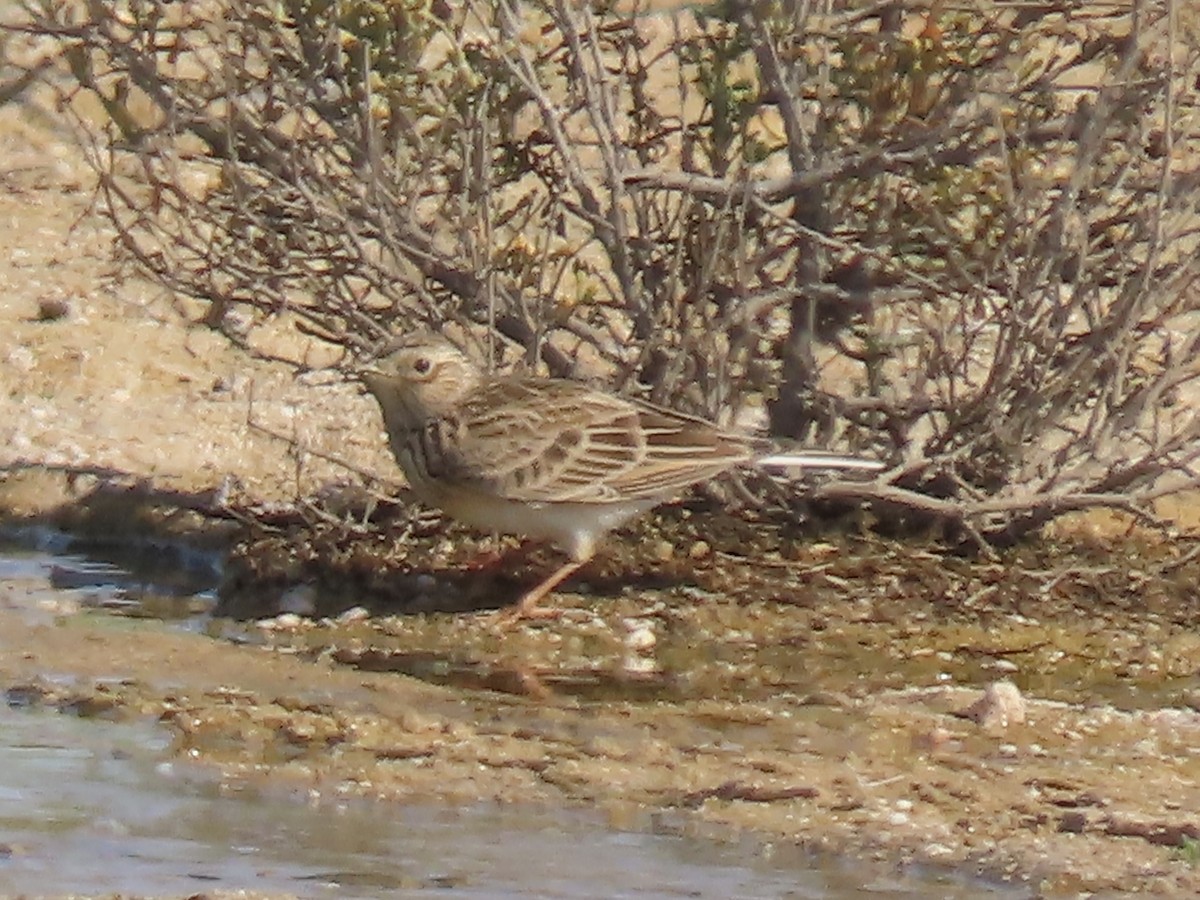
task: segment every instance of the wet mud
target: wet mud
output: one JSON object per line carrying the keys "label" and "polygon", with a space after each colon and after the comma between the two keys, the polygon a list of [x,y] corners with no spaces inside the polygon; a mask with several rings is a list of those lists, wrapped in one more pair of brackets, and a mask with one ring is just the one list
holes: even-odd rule
{"label": "wet mud", "polygon": [[537,804],[598,809],[617,827],[648,828],[727,841],[750,840],[1012,881],[1043,897],[1135,892],[1186,896],[1200,888],[1200,609],[1193,594],[1200,572],[1182,545],[1146,534],[1080,530],[1018,548],[993,561],[957,557],[918,545],[847,536],[820,541],[770,525],[675,508],[619,539],[559,595],[560,618],[499,629],[491,613],[555,559],[541,550],[498,563],[511,548],[433,523],[398,522],[363,537],[343,528],[246,537],[231,551],[217,611],[186,632],[127,616],[28,613],[10,585],[0,603],[0,674],[10,703],[58,708],[85,716],[158,721],[172,736],[172,752],[213,766],[231,783],[291,785],[307,791],[415,802]]}

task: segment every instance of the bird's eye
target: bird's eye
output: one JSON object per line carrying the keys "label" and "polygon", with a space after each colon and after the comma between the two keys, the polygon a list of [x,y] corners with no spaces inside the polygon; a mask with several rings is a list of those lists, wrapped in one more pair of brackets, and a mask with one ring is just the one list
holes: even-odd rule
{"label": "bird's eye", "polygon": [[431,360],[426,357],[418,357],[413,364],[413,370],[419,375],[425,375],[429,373],[433,366]]}

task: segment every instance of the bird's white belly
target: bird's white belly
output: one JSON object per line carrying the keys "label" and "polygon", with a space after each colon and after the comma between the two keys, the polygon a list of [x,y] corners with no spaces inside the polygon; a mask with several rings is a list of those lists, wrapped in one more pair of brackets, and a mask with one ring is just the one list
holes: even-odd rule
{"label": "bird's white belly", "polygon": [[578,560],[591,557],[596,542],[606,533],[656,505],[660,501],[652,499],[604,504],[526,502],[474,494],[466,496],[450,491],[437,498],[436,504],[456,520],[483,531],[492,531],[550,541],[565,550]]}

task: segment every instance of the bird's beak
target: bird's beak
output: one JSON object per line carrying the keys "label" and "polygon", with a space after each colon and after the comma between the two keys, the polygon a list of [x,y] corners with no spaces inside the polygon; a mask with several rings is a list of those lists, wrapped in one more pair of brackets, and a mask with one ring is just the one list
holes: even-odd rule
{"label": "bird's beak", "polygon": [[348,378],[356,381],[367,391],[374,391],[376,387],[380,385],[386,376],[378,367],[378,357],[370,357],[348,371]]}
{"label": "bird's beak", "polygon": [[354,371],[354,376],[367,390],[372,391],[381,384],[384,377],[383,373],[374,365],[374,361],[369,361],[367,364],[359,367]]}

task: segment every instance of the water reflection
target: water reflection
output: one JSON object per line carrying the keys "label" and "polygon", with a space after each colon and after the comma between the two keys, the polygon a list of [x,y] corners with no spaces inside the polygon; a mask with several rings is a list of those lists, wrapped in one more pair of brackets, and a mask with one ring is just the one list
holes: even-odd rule
{"label": "water reflection", "polygon": [[127,616],[176,622],[198,629],[215,604],[220,574],[218,556],[174,544],[136,544],[73,538],[51,529],[36,527],[0,527],[0,582],[19,582],[30,588],[29,598],[54,611],[97,609]]}

